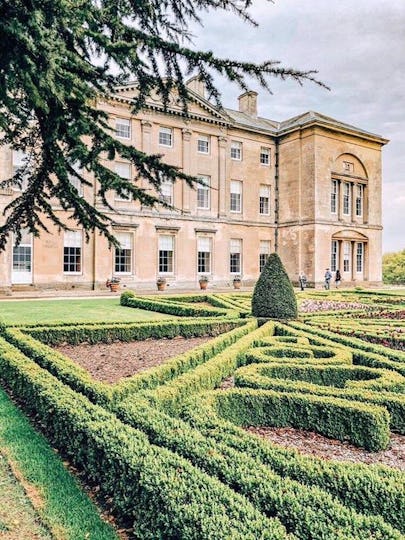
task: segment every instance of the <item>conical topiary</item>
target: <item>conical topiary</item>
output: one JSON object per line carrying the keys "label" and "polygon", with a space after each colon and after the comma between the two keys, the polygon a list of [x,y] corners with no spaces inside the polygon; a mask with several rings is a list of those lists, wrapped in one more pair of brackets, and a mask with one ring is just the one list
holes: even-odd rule
{"label": "conical topiary", "polygon": [[269,257],[256,284],[253,294],[252,301],[252,312],[253,316],[263,318],[290,319],[297,318],[297,304],[295,294],[292,285],[283,265],[280,258],[276,253],[272,253]]}

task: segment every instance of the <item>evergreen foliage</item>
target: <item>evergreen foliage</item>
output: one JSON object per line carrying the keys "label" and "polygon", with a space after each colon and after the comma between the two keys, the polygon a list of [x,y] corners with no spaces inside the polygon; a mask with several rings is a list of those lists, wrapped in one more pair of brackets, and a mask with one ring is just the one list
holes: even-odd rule
{"label": "evergreen foliage", "polygon": [[297,304],[295,294],[289,278],[279,257],[276,253],[272,253],[269,257],[255,286],[252,301],[252,313],[254,317],[284,319],[293,319],[297,318]]}
{"label": "evergreen foliage", "polygon": [[[181,180],[193,185],[197,180],[177,168],[163,163],[158,155],[147,155],[137,148],[123,143],[115,137],[106,113],[97,106],[97,102],[110,99],[114,89],[134,79],[138,94],[133,99],[133,114],[142,108],[151,92],[157,92],[166,111],[171,99],[179,98],[186,116],[190,96],[184,77],[195,74],[204,82],[212,99],[219,105],[219,94],[212,79],[218,74],[236,83],[244,90],[248,89],[246,77],[256,80],[261,86],[268,88],[268,77],[290,78],[301,84],[305,80],[315,81],[313,71],[300,71],[281,67],[276,61],[266,61],[259,64],[216,58],[212,52],[195,50],[190,43],[189,25],[201,22],[200,13],[210,10],[232,12],[247,22],[255,24],[247,12],[252,0],[109,0],[48,0],[27,2],[0,0],[0,110],[0,146],[6,144],[27,154],[25,162],[12,177],[0,183],[0,188],[26,184],[27,188],[6,207],[6,223],[0,227],[0,251],[4,249],[11,231],[19,242],[21,238],[20,228],[28,228],[36,237],[52,223],[63,229],[76,224],[84,228],[88,240],[90,231],[98,230],[115,244],[106,210],[110,208],[107,198],[110,191],[139,200],[145,207],[162,203],[159,196],[162,179]],[[86,200],[70,182],[71,178],[89,185],[82,172],[92,173],[98,187],[97,197]],[[119,176],[107,164],[116,158],[131,162],[136,173],[130,181]],[[62,220],[55,207],[68,211],[71,217],[68,224]],[[142,177],[147,187],[139,186]]]}

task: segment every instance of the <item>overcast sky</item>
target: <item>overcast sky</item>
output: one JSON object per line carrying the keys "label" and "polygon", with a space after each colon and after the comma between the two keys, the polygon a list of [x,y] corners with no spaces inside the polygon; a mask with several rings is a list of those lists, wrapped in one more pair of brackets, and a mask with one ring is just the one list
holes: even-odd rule
{"label": "overcast sky", "polygon": [[[262,0],[256,0],[250,12],[259,23],[259,29],[239,21],[234,15],[217,13],[204,16],[204,28],[194,27],[194,44],[199,48],[213,50],[217,55],[247,60],[259,61],[269,59],[280,60],[283,66],[305,70],[317,68],[321,80],[331,87],[331,93],[308,82],[302,87],[292,82],[272,81],[273,96],[253,85],[253,89],[259,91],[259,115],[276,120],[283,120],[309,110],[314,110],[390,139],[390,143],[383,148],[383,252],[405,250],[405,0],[276,0],[272,3]],[[237,96],[241,93],[236,86],[219,81],[224,106],[237,109]]]}

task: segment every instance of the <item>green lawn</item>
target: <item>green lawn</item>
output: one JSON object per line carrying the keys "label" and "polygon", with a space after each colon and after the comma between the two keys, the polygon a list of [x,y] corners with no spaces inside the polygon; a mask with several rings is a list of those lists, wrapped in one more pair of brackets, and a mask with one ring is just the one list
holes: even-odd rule
{"label": "green lawn", "polygon": [[12,301],[0,301],[0,321],[9,324],[42,323],[61,321],[66,322],[95,321],[107,322],[111,321],[143,321],[174,318],[167,315],[144,310],[120,306],[119,302],[119,298],[103,298],[101,299],[74,299],[52,300]]}

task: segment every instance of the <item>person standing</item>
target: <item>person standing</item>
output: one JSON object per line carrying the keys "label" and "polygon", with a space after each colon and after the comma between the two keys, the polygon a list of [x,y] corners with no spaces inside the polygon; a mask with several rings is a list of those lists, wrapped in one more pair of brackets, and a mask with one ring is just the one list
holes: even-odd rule
{"label": "person standing", "polygon": [[327,268],[325,274],[325,289],[328,290],[330,289],[330,283],[332,276],[332,275],[329,268]]}
{"label": "person standing", "polygon": [[299,283],[301,291],[304,291],[305,288],[307,283],[307,278],[304,272],[301,271],[299,275]]}
{"label": "person standing", "polygon": [[341,274],[339,269],[336,270],[335,279],[335,284],[336,288],[339,288],[341,281]]}

